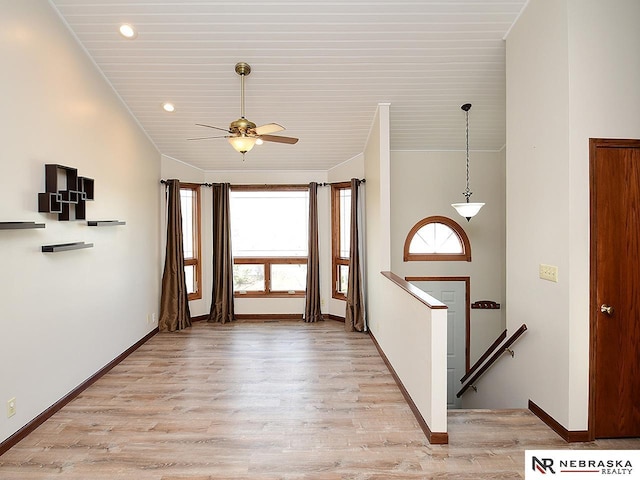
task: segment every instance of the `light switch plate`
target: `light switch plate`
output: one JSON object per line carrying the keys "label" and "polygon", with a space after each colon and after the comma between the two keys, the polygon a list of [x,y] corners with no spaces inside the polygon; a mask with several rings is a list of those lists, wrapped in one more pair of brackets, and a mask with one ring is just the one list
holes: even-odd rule
{"label": "light switch plate", "polygon": [[550,281],[554,282],[558,282],[558,267],[556,266],[544,264],[539,264],[539,278]]}
{"label": "light switch plate", "polygon": [[10,399],[7,402],[7,418],[9,418],[15,415],[16,413],[16,399],[15,397]]}

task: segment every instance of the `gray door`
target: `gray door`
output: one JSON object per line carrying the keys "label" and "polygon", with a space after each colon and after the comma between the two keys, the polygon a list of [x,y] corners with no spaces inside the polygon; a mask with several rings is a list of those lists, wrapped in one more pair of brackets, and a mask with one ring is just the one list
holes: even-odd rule
{"label": "gray door", "polygon": [[432,296],[446,304],[448,308],[447,355],[447,402],[448,408],[462,408],[462,399],[455,396],[460,387],[460,380],[465,374],[465,363],[466,313],[465,302],[466,294],[464,281],[412,281],[411,283]]}

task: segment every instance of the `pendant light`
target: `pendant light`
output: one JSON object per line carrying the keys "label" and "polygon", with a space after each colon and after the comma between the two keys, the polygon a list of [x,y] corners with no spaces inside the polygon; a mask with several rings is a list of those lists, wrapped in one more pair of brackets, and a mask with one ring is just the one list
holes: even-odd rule
{"label": "pendant light", "polygon": [[477,214],[485,203],[473,203],[469,201],[472,194],[469,187],[469,111],[473,104],[468,103],[461,106],[461,108],[466,114],[466,189],[463,193],[467,201],[463,203],[454,203],[452,205],[461,216],[466,218],[468,221]]}

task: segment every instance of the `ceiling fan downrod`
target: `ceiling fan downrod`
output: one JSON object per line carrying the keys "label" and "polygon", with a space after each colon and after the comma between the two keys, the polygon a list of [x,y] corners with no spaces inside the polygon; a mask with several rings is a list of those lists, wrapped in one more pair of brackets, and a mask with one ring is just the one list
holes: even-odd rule
{"label": "ceiling fan downrod", "polygon": [[251,69],[250,65],[244,62],[240,62],[235,65],[235,71],[241,78],[241,118],[245,118],[245,76],[251,74]]}

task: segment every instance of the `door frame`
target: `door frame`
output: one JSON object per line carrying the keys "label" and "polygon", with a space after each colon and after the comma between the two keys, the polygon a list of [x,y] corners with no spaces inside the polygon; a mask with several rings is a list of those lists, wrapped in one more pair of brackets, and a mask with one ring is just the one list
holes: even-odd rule
{"label": "door frame", "polygon": [[595,423],[596,407],[595,403],[596,393],[596,357],[598,306],[597,297],[597,266],[596,243],[597,222],[596,207],[596,191],[597,187],[595,175],[595,165],[597,149],[602,147],[609,148],[640,148],[640,140],[633,139],[589,138],[589,190],[590,238],[589,242],[590,254],[589,279],[590,283],[589,302],[589,330],[590,334],[589,347],[589,383],[588,428],[587,432],[589,441],[595,440]]}
{"label": "door frame", "polygon": [[470,306],[471,305],[470,298],[471,298],[470,291],[470,277],[466,276],[406,276],[405,280],[410,282],[413,281],[456,281],[465,283],[465,373],[468,373],[470,369]]}

